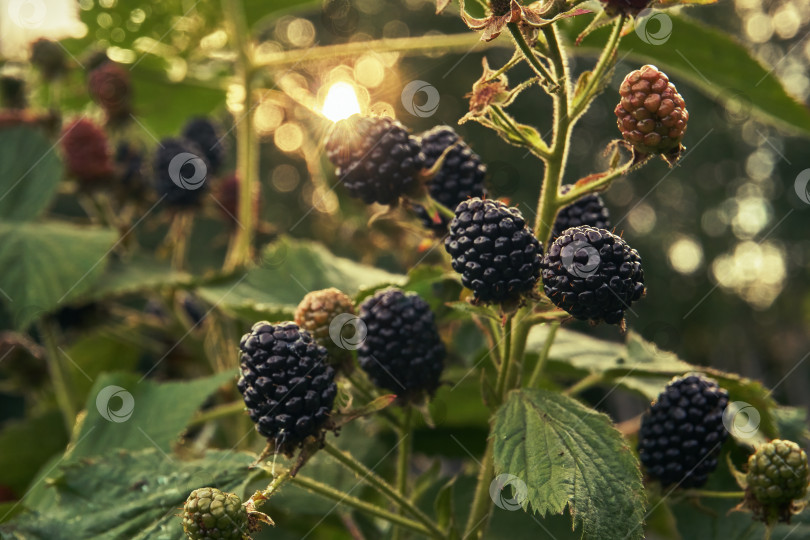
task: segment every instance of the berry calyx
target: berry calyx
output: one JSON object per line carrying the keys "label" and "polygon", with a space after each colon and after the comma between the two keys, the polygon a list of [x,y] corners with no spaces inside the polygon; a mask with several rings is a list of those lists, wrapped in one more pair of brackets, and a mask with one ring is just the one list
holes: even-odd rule
{"label": "berry calyx", "polygon": [[294,318],[296,323],[303,329],[308,331],[318,344],[326,348],[331,362],[337,366],[342,364],[338,361],[345,357],[347,351],[357,349],[363,336],[357,327],[353,300],[343,292],[335,288],[309,292],[301,301],[297,307]]}
{"label": "berry calyx", "polygon": [[310,334],[291,322],[274,324],[262,321],[254,324],[251,330],[240,339],[241,360],[241,376],[238,383],[250,416],[260,434],[267,438],[270,445],[280,452],[289,455],[310,438],[322,439],[338,389],[334,381],[335,371],[327,362],[327,350],[316,343]]}
{"label": "berry calyx", "polygon": [[328,159],[337,167],[336,174],[351,196],[360,199],[367,204],[377,203],[395,206],[400,196],[417,193],[419,187],[418,176],[423,167],[424,157],[419,140],[409,134],[408,130],[397,121],[387,117],[370,117],[356,115],[335,123],[327,137],[325,146]]}
{"label": "berry calyx", "polygon": [[542,261],[542,276],[545,295],[557,306],[576,318],[597,323],[601,321],[611,324],[623,324],[625,310],[645,294],[644,275],[639,254],[620,237],[606,230],[588,226],[580,226],[565,230],[552,243]]}
{"label": "berry calyx", "polygon": [[391,288],[379,291],[360,305],[359,316],[366,328],[367,334],[358,352],[358,359],[361,367],[375,385],[395,393],[401,403],[418,402],[426,395],[432,396],[439,384],[440,377],[443,370],[446,351],[437,329],[434,315],[426,301],[415,293],[405,293],[398,289]]}
{"label": "berry calyx", "polygon": [[[569,228],[585,225],[602,229],[610,229],[610,223],[609,212],[602,198],[597,193],[593,193],[584,196],[572,203],[562,208],[558,213],[553,226],[550,239],[554,240],[564,231]],[[560,188],[560,192],[563,196],[570,191],[572,185],[565,185]]]}
{"label": "berry calyx", "polygon": [[624,139],[642,154],[667,154],[676,158],[682,148],[681,141],[686,130],[689,117],[684,100],[665,74],[652,65],[646,65],[639,69],[631,72],[625,78],[620,87],[621,100],[614,110],[618,127]]}
{"label": "berry calyx", "polygon": [[239,497],[232,493],[227,493],[215,488],[208,487],[193,490],[185,502],[182,516],[184,532],[189,540],[207,540],[211,539],[234,540],[240,540],[249,539],[250,522],[247,511]]}
{"label": "berry calyx", "polygon": [[112,178],[114,174],[113,162],[107,136],[103,130],[88,119],[82,118],[76,120],[65,126],[62,132],[61,144],[68,174],[77,180],[82,189],[89,190],[99,187]]}
{"label": "berry calyx", "polygon": [[802,499],[807,493],[809,475],[807,457],[805,451],[792,441],[776,439],[762,445],[749,458],[746,479],[746,504],[762,519],[770,523],[775,517],[785,522],[789,519],[795,500]]}
{"label": "berry calyx", "polygon": [[[420,135],[421,149],[425,157],[424,168],[431,168],[445,152],[443,164],[427,185],[431,197],[446,207],[453,209],[462,201],[475,197],[485,196],[484,179],[487,169],[481,160],[450,126],[438,126]],[[414,211],[425,227],[435,232],[439,237],[447,233],[449,219],[439,214],[437,222],[422,205],[414,205]]]}
{"label": "berry calyx", "polygon": [[728,435],[723,423],[723,413],[728,403],[728,393],[713,380],[698,374],[672,379],[643,417],[639,434],[638,450],[640,459],[649,477],[660,482],[663,487],[674,485],[680,488],[696,488],[705,484],[709,474],[715,470],[721,447]]}
{"label": "berry calyx", "polygon": [[532,292],[540,274],[542,247],[518,209],[498,201],[475,198],[460,203],[455,210],[455,216],[450,224],[450,232],[444,243],[446,251],[452,256],[452,269],[461,274],[463,285],[473,291],[475,301],[481,303],[510,303],[519,301],[522,296]]}

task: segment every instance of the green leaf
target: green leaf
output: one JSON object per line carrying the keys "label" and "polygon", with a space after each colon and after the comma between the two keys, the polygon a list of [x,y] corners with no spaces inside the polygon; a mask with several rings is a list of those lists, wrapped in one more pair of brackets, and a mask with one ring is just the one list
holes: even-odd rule
{"label": "green leaf", "polygon": [[512,475],[525,485],[527,496],[521,505],[543,515],[563,513],[567,505],[576,524],[581,524],[584,538],[642,538],[646,499],[637,460],[607,416],[586,407],[578,401],[558,393],[539,389],[525,390],[511,392],[506,402],[496,413],[493,428],[495,473]]}
{"label": "green leaf", "polygon": [[18,328],[23,329],[42,314],[50,312],[62,304],[66,304],[90,288],[104,269],[106,259],[116,238],[116,234],[113,230],[77,226],[66,223],[16,223],[0,222],[0,265],[4,270],[0,275],[0,287]]}
{"label": "green leaf", "polygon": [[67,357],[66,368],[71,371],[73,381],[71,386],[78,397],[83,400],[90,392],[94,381],[105,372],[130,370],[136,367],[142,352],[140,348],[130,343],[125,343],[101,332],[83,335],[69,347],[63,349],[60,353]]}
{"label": "green leaf", "polygon": [[193,281],[193,277],[189,274],[171,268],[169,263],[159,261],[144,255],[136,255],[125,260],[111,261],[107,269],[98,279],[94,287],[83,295],[80,300],[84,302],[103,300],[108,298],[135,294],[145,291],[152,291],[167,287],[182,287],[190,285]]}
{"label": "green leaf", "polygon": [[456,478],[454,476],[442,486],[435,499],[434,506],[437,518],[437,523],[440,528],[444,530],[452,530],[456,539],[458,537],[455,531],[453,496]]}
{"label": "green leaf", "polygon": [[199,487],[210,486],[244,495],[244,486],[257,471],[249,469],[255,455],[229,451],[209,451],[202,458],[181,462],[178,456],[168,455],[153,448],[139,452],[112,452],[97,459],[60,465],[49,475],[50,485],[47,496],[33,502],[32,509],[0,527],[3,538],[64,540],[125,538],[136,539],[183,539],[181,520],[177,515],[189,493]]}
{"label": "green leaf", "polygon": [[57,409],[25,420],[8,423],[0,433],[0,484],[13,490],[18,497],[22,497],[32,479],[44,464],[54,455],[61,454],[67,443],[68,439],[63,418]]}
{"label": "green leaf", "polygon": [[87,399],[86,408],[87,413],[80,430],[73,438],[70,459],[106,455],[122,450],[132,451],[150,448],[155,448],[168,453],[175,441],[207,397],[223,384],[236,378],[236,373],[225,372],[186,382],[157,383],[134,374],[118,373],[107,373],[97,380]]}
{"label": "green leaf", "polygon": [[212,304],[247,318],[277,320],[290,319],[303,296],[311,291],[336,286],[350,295],[379,284],[405,284],[406,276],[394,274],[333,255],[320,244],[284,238],[267,247],[262,254],[262,261],[259,266],[250,270],[246,273],[218,283],[202,287],[199,291],[200,296]]}
{"label": "green leaf", "polygon": [[807,409],[799,407],[791,407],[783,406],[772,410],[777,424],[780,438],[790,440],[804,446],[810,437],[807,421]]}
{"label": "green leaf", "polygon": [[[725,106],[743,107],[739,114],[751,114],[761,121],[805,136],[810,135],[810,110],[787,92],[771,69],[755,59],[747,48],[728,34],[687,17],[669,12],[659,13],[672,22],[671,32],[664,43],[656,44],[656,40],[647,38],[648,43],[641,39],[645,29],[630,33],[621,39],[618,56],[641,63],[652,63],[663,69],[673,81],[685,80]],[[575,53],[597,54],[606,41],[608,30],[604,28],[595,31],[582,41],[582,46],[571,49]],[[572,41],[587,24],[586,17],[575,17],[562,24]],[[658,23],[650,20],[649,31],[659,32]]]}
{"label": "green leaf", "polygon": [[22,221],[37,217],[51,202],[62,176],[61,164],[55,147],[40,132],[28,127],[15,127],[0,130],[0,219],[7,221]]}

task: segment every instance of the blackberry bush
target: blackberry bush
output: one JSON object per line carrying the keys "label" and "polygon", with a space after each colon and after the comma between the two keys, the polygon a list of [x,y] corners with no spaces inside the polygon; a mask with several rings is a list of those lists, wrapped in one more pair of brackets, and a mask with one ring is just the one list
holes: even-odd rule
{"label": "blackberry bush", "polygon": [[638,450],[640,459],[649,477],[661,483],[663,487],[691,488],[703,486],[712,472],[716,469],[721,448],[728,435],[723,422],[723,415],[728,402],[728,392],[718,386],[715,381],[699,375],[689,375],[671,381],[643,417],[639,435]]}
{"label": "blackberry bush", "polygon": [[337,390],[334,380],[334,370],[327,362],[326,350],[315,342],[310,334],[293,323],[272,324],[265,322],[258,322],[241,338],[239,346],[241,353],[241,376],[238,383],[238,387],[258,432],[268,439],[268,443],[284,454],[290,454],[310,437],[321,438],[328,421]]}
{"label": "blackberry bush", "polygon": [[403,125],[388,117],[365,117],[356,115],[334,124],[325,142],[327,158],[337,167],[336,174],[351,196],[360,199],[367,204],[375,203],[395,205],[401,196],[417,193],[419,186],[418,176],[423,166],[425,158],[421,151],[419,140],[411,135]]}
{"label": "blackberry bush", "polygon": [[454,217],[450,224],[450,232],[444,242],[445,249],[452,256],[452,268],[461,275],[464,286],[472,290],[476,301],[483,303],[504,303],[518,300],[524,295],[531,293],[539,276],[542,248],[517,208],[511,208],[500,202],[475,198],[461,203],[457,206]]}

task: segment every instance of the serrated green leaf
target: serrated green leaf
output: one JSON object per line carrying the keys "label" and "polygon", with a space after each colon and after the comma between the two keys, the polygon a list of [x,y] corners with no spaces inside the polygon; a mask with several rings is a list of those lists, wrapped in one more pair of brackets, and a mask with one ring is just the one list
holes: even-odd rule
{"label": "serrated green leaf", "polygon": [[95,301],[133,294],[148,290],[152,291],[167,287],[174,287],[187,286],[192,282],[193,278],[190,274],[172,269],[169,263],[159,261],[144,255],[138,255],[123,261],[112,261],[106,270],[98,279],[94,287],[83,295],[79,300],[83,302]]}
{"label": "serrated green leaf", "polygon": [[[6,424],[0,433],[0,485],[10,489],[20,498],[24,495],[27,487],[40,468],[53,456],[62,453],[68,440],[63,417],[59,411],[53,410],[22,421],[16,421]],[[5,512],[0,511],[0,517]]]}
{"label": "serrated green leaf", "polygon": [[149,448],[157,448],[164,452],[170,452],[172,444],[184,429],[202,403],[221,385],[230,381],[235,381],[236,373],[225,372],[190,381],[158,383],[147,379],[141,379],[140,375],[123,373],[108,373],[98,378],[88,396],[86,407],[87,414],[80,431],[74,435],[69,458],[76,459],[109,454],[121,450],[134,451]]}
{"label": "serrated green leaf", "polygon": [[104,269],[107,256],[116,239],[116,234],[113,230],[78,226],[57,222],[37,223],[30,222],[18,223],[0,222],[0,265],[4,270],[0,275],[0,288],[3,292],[0,301],[5,301],[18,329],[23,329],[40,316],[66,304],[90,288]]}
{"label": "serrated green leaf", "polygon": [[251,319],[265,318],[272,321],[291,318],[300,300],[310,291],[337,286],[347,294],[353,295],[362,289],[371,287],[377,284],[405,284],[406,276],[394,274],[333,255],[320,244],[283,238],[268,247],[263,251],[261,264],[247,273],[219,283],[200,288],[199,293],[205,300],[219,307]]}
{"label": "serrated green leaf", "polygon": [[790,440],[804,446],[810,437],[807,421],[807,409],[799,407],[793,407],[782,406],[772,410],[776,421],[780,438]]}
{"label": "serrated green leaf", "polygon": [[62,168],[55,145],[48,141],[40,132],[28,127],[16,127],[0,130],[0,221],[21,221],[35,218],[48,206],[54,196],[62,175]]}
{"label": "serrated green leaf", "polygon": [[176,540],[183,537],[181,521],[177,516],[189,493],[198,487],[211,486],[243,496],[244,486],[258,471],[249,469],[255,455],[229,451],[209,451],[201,458],[182,462],[178,456],[168,455],[153,448],[135,453],[125,452],[112,453],[92,460],[60,464],[49,476],[48,496],[34,502],[30,512],[26,512],[0,527],[3,538],[64,540],[125,538],[143,540]]}
{"label": "serrated green leaf", "polygon": [[[671,34],[659,37],[663,42],[648,38],[642,39],[639,34],[646,36],[643,30],[632,32],[622,38],[619,48],[619,57],[643,63],[652,63],[665,71],[676,84],[681,80],[687,81],[724,106],[732,103],[736,106],[743,104],[742,115],[749,113],[761,121],[805,136],[810,135],[810,110],[787,92],[771,68],[756,60],[747,48],[730,35],[685,16],[668,12],[656,12],[672,22]],[[582,45],[571,49],[574,54],[598,54],[606,40],[608,29],[602,28],[595,31],[582,41]],[[564,22],[563,27],[572,41],[588,23],[584,17],[575,17]],[[649,29],[658,32],[657,23],[651,22]],[[688,136],[684,143],[688,147],[690,143]]]}
{"label": "serrated green leaf", "polygon": [[588,408],[571,398],[552,391],[524,389],[510,393],[506,403],[496,412],[493,428],[495,473],[513,475],[526,485],[527,495],[523,505],[542,515],[562,513],[568,506],[575,524],[581,524],[584,538],[618,539],[623,538],[642,538],[646,499],[637,460],[607,416]]}

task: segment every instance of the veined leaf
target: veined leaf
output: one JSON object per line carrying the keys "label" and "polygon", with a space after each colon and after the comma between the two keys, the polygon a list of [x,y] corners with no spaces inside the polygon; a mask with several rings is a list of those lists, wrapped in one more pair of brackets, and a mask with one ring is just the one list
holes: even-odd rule
{"label": "veined leaf", "polygon": [[32,219],[36,217],[48,206],[61,180],[62,170],[57,149],[43,135],[29,127],[16,127],[0,130],[0,221],[16,221]]}
{"label": "veined leaf", "polygon": [[642,538],[646,499],[637,460],[607,416],[586,407],[576,400],[555,392],[526,389],[510,393],[506,402],[496,413],[493,429],[495,469],[498,474],[513,475],[519,483],[517,493],[525,486],[526,500],[520,501],[523,506],[541,514],[561,514],[568,506],[576,525],[581,523],[583,538]]}

